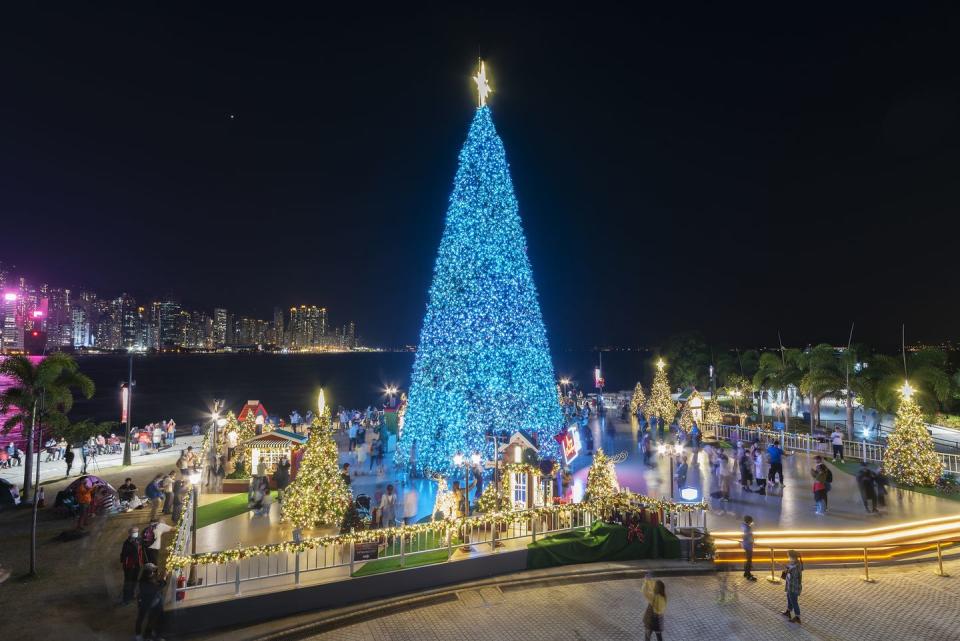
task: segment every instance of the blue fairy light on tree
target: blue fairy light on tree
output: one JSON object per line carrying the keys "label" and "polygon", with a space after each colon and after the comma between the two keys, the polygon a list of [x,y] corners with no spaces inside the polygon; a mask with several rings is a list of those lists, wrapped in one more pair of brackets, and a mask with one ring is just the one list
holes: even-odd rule
{"label": "blue fairy light on tree", "polygon": [[490,92],[483,65],[475,80],[481,97],[460,156],[414,365],[403,432],[395,456],[401,465],[410,461],[419,472],[450,472],[454,455],[485,452],[485,435],[490,431],[525,431],[538,441],[541,456],[557,457],[558,447],[553,437],[563,425],[547,338],[503,144],[496,131],[486,99]]}

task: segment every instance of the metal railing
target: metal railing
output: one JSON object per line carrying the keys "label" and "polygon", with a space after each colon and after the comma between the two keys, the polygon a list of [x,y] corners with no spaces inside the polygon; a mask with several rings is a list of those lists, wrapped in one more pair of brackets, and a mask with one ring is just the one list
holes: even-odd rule
{"label": "metal railing", "polygon": [[[821,453],[825,455],[832,455],[832,444],[829,438],[825,439],[799,433],[775,431],[740,426],[715,425],[707,426],[705,430],[712,430],[717,437],[733,441],[759,439],[780,442],[782,449]],[[886,446],[866,441],[853,441],[844,439],[843,444],[844,457],[850,457],[876,463],[882,462]],[[960,455],[937,452],[945,471],[953,473],[960,473]]]}
{"label": "metal railing", "polygon": [[[366,564],[365,553],[388,563],[378,571],[401,570],[416,556],[417,566],[426,563],[445,563],[494,554],[502,547],[518,549],[543,537],[575,530],[586,530],[599,519],[596,508],[583,504],[517,511],[500,522],[481,515],[456,521],[404,526],[381,531],[364,531],[362,536],[327,537],[317,545],[290,542],[246,550],[241,546],[228,553],[198,554],[192,568],[196,583],[178,588],[178,592],[189,601],[214,601],[231,598],[246,591],[266,589],[289,589],[307,583],[311,584],[350,580]],[[672,531],[679,528],[706,529],[706,513],[702,508],[688,509],[662,509],[657,511],[657,521]],[[619,507],[620,511],[652,511],[639,495],[636,500]],[[175,578],[183,575],[188,567],[178,567],[173,570]],[[175,608],[181,601],[173,600],[170,604]],[[459,549],[469,554],[456,554]],[[429,561],[421,555],[430,555]]]}

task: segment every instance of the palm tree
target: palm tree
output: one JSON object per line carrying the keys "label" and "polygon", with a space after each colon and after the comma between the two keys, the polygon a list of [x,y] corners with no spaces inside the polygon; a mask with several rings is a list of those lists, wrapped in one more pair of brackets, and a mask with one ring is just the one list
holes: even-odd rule
{"label": "palm tree", "polygon": [[[66,416],[73,404],[73,390],[77,389],[89,399],[94,394],[94,383],[90,378],[80,373],[76,361],[70,356],[56,352],[35,364],[25,356],[12,356],[0,363],[0,375],[8,378],[13,384],[0,395],[0,414],[13,413],[0,428],[6,434],[19,424],[27,440],[26,460],[24,466],[23,500],[29,500],[35,430],[46,425],[54,431],[66,430],[70,424]],[[31,528],[29,563],[29,576],[36,576],[37,502],[34,498]],[[37,473],[37,484],[39,487],[39,454],[38,450]]]}
{"label": "palm tree", "polygon": [[782,349],[778,352],[765,352],[760,355],[759,362],[753,378],[754,386],[760,391],[759,410],[762,424],[764,420],[763,397],[764,391],[768,389],[782,392],[786,396],[791,385],[798,385],[800,378],[800,371],[798,365],[800,354],[799,350],[793,349]]}
{"label": "palm tree", "polygon": [[61,429],[68,425],[67,414],[74,403],[73,391],[77,390],[88,399],[94,394],[94,382],[80,372],[76,361],[67,354],[55,353],[34,364],[28,357],[19,355],[6,358],[0,365],[0,375],[9,379],[12,385],[0,395],[0,414],[12,413],[0,428],[4,435],[19,425],[27,443],[26,459],[24,467],[23,499],[28,500],[30,495],[35,435],[34,430],[40,425],[54,430]]}
{"label": "palm tree", "polygon": [[951,397],[956,385],[947,372],[947,356],[939,350],[924,350],[907,355],[907,375],[905,375],[902,360],[898,357],[881,354],[875,354],[869,357],[860,369],[851,379],[851,386],[864,408],[873,408],[883,413],[892,413],[896,411],[900,398],[900,390],[905,378],[909,378],[911,385],[915,389],[914,398],[925,414],[931,414],[942,408]]}
{"label": "palm tree", "polygon": [[820,402],[826,397],[832,394],[838,396],[846,385],[845,379],[846,373],[845,364],[839,357],[834,347],[826,343],[822,343],[803,352],[798,362],[803,373],[800,383],[800,392],[810,397],[810,422],[811,434],[814,427],[820,420]]}

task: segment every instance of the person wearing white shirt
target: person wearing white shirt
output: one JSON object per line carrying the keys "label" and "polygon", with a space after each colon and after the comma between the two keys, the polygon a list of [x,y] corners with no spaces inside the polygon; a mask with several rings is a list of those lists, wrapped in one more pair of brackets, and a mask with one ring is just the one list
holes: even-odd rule
{"label": "person wearing white shirt", "polygon": [[236,448],[238,444],[238,435],[236,429],[232,429],[227,433],[226,437],[228,452],[228,459],[233,459]]}
{"label": "person wearing white shirt", "polygon": [[839,459],[840,463],[844,461],[843,450],[843,435],[837,427],[830,436],[831,437],[833,454],[833,461],[835,462]]}
{"label": "person wearing white shirt", "polygon": [[[147,557],[150,563],[158,564],[159,555],[161,548],[161,539],[163,535],[173,529],[170,525],[158,520],[154,520],[144,529],[143,536]],[[146,545],[147,540],[151,535],[146,530],[152,530],[153,541]]]}
{"label": "person wearing white shirt", "polygon": [[412,487],[411,487],[405,491],[403,502],[403,524],[408,525],[415,522],[417,514],[419,498],[417,491]]}

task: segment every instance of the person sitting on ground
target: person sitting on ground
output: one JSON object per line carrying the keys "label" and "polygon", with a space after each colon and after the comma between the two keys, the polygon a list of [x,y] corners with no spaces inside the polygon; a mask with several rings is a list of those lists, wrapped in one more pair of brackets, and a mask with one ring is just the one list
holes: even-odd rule
{"label": "person sitting on ground", "polygon": [[127,477],[122,485],[118,489],[118,498],[122,501],[131,502],[136,495],[137,490],[137,486],[133,483],[132,478]]}

